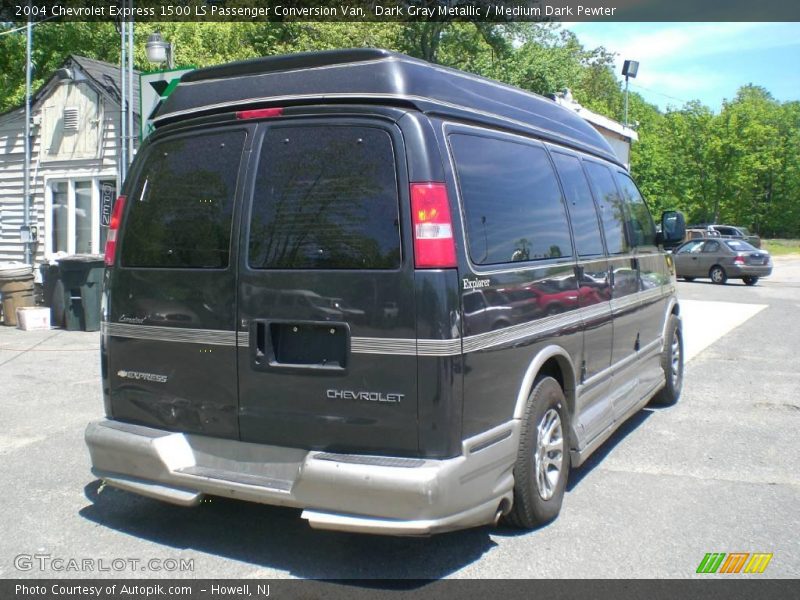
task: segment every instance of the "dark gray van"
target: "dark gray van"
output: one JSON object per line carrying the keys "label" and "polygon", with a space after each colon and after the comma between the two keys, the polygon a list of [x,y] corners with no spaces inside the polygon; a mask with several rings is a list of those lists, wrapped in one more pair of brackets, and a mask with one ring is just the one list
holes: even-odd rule
{"label": "dark gray van", "polygon": [[189,507],[208,494],[298,508],[314,528],[417,536],[494,522],[502,516],[515,526],[534,527],[559,513],[570,467],[580,465],[620,424],[648,402],[674,403],[680,393],[683,368],[681,326],[672,270],[659,243],[683,238],[682,215],[666,212],[658,235],[640,192],[603,138],[577,115],[544,98],[485,79],[382,50],[361,49],[273,57],[197,70],[184,76],[155,118],[156,130],[138,154],[113,213],[106,258],[102,350],[105,419],[90,424],[85,434],[95,474],[115,487]]}

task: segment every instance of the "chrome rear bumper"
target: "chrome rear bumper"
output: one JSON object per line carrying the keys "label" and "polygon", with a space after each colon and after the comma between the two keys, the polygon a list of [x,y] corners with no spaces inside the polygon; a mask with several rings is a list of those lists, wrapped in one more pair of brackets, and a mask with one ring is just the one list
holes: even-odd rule
{"label": "chrome rear bumper", "polygon": [[85,437],[91,456],[93,473],[115,487],[179,505],[195,506],[206,494],[305,509],[301,515],[315,528],[395,535],[424,535],[493,523],[500,512],[512,507],[513,471],[519,433],[518,422],[513,421],[464,441],[462,456],[444,460],[338,454],[272,446],[167,431],[105,419],[87,426]]}

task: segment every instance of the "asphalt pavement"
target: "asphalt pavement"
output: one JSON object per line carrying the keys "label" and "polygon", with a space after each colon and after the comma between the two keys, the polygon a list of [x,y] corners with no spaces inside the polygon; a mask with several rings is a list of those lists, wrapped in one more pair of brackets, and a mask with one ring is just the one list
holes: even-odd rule
{"label": "asphalt pavement", "polygon": [[695,572],[706,552],[761,552],[774,554],[764,574],[745,577],[796,577],[800,570],[800,455],[797,432],[800,428],[800,258],[778,259],[774,275],[751,288],[734,281],[722,287],[703,281],[679,282],[688,352],[683,397],[673,408],[645,409],[628,422],[583,467],[573,470],[561,515],[554,523],[531,532],[489,527],[419,539],[393,538],[315,531],[299,518],[299,511],[214,498],[194,509],[180,508],[105,487],[91,475],[82,433],[87,422],[102,416],[97,333],[0,329],[0,470],[4,491],[0,519],[0,578],[46,577],[339,578],[624,578],[699,577]]}

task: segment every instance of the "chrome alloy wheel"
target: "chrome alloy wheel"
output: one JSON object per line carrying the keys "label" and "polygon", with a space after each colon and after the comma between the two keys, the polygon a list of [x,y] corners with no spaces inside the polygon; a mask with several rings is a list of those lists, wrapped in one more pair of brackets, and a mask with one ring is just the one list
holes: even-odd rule
{"label": "chrome alloy wheel", "polygon": [[560,478],[563,464],[564,440],[562,425],[558,411],[552,407],[544,414],[537,427],[537,445],[535,455],[535,467],[538,492],[542,499],[549,500],[553,495]]}
{"label": "chrome alloy wheel", "polygon": [[671,348],[671,376],[673,388],[677,389],[680,381],[681,371],[681,341],[679,332],[677,329],[674,333]]}

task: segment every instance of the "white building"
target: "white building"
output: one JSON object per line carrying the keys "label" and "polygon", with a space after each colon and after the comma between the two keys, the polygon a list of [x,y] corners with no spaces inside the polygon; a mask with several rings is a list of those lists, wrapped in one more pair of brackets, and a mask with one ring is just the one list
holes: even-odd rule
{"label": "white building", "polygon": [[630,169],[630,148],[632,143],[638,140],[638,135],[635,130],[616,121],[587,109],[574,100],[569,90],[551,96],[557,103],[574,111],[597,129],[610,144],[620,160]]}
{"label": "white building", "polygon": [[[35,263],[59,253],[103,253],[110,210],[119,188],[118,173],[118,152],[120,145],[120,71],[116,65],[72,55],[49,81],[38,90],[32,99],[30,190],[32,200],[31,225],[36,227],[37,241],[33,247]],[[24,247],[19,233],[24,220],[24,153],[25,109],[20,107],[0,115],[0,261],[24,261]],[[134,98],[138,99],[138,73],[134,73]],[[134,134],[139,135],[139,115],[135,114]],[[136,100],[134,109],[138,114],[139,108]]]}

